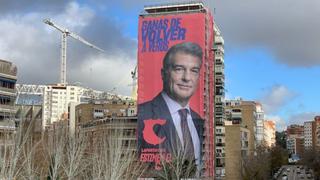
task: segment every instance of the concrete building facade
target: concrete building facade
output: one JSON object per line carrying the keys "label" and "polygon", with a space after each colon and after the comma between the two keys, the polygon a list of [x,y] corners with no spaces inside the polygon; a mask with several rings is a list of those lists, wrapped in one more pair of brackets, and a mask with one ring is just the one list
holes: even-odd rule
{"label": "concrete building facade", "polygon": [[251,133],[244,125],[240,124],[234,124],[233,125],[231,121],[226,121],[225,126],[226,131],[225,135],[226,143],[226,158],[225,156],[226,162],[225,168],[226,174],[225,179],[242,179],[243,164],[243,160],[249,155],[249,145],[251,140],[250,137],[251,137],[250,133]]}
{"label": "concrete building facade", "polygon": [[264,121],[264,130],[263,141],[267,147],[273,147],[275,145],[276,141],[276,131],[275,122],[271,120],[267,120],[269,121]]}
{"label": "concrete building facade", "polygon": [[1,137],[0,141],[0,145],[6,144],[7,145],[12,143],[8,142],[11,140],[11,134],[14,133],[16,125],[15,124],[15,110],[14,105],[16,97],[15,90],[15,86],[17,79],[17,67],[12,63],[8,61],[2,60],[0,60],[0,137]]}
{"label": "concrete building facade", "polygon": [[260,103],[256,103],[256,143],[257,145],[261,145],[263,143],[264,137],[264,122],[265,124],[264,119],[264,112],[261,104]]}
{"label": "concrete building facade", "polygon": [[249,151],[252,155],[254,153],[256,146],[256,121],[257,123],[256,116],[257,118],[256,111],[256,102],[252,101],[242,101],[241,105],[242,119],[242,123],[250,132],[250,136]]}
{"label": "concrete building facade", "polygon": [[216,24],[214,24],[214,32],[215,38],[214,42],[215,60],[215,102],[214,106],[215,106],[214,114],[215,124],[215,152],[216,150],[215,157],[215,175],[216,179],[222,179],[225,175],[225,144],[222,142],[225,142],[225,126],[224,128],[225,114],[224,110],[225,104],[225,95],[224,91],[225,87],[225,83],[224,62],[224,40],[220,30]]}
{"label": "concrete building facade", "polygon": [[117,100],[119,101],[95,101],[85,104],[80,104],[76,106],[75,111],[76,127],[80,126],[89,122],[93,120],[97,120],[101,119],[117,117],[136,117],[137,115],[137,109],[136,102],[132,101],[123,101]]}
{"label": "concrete building facade", "polygon": [[95,146],[104,138],[109,138],[113,135],[113,138],[120,138],[122,141],[124,146],[130,151],[135,152],[137,143],[136,141],[137,115],[137,109],[136,102],[132,101],[125,101],[119,100],[117,101],[94,101],[87,104],[80,104],[75,107],[75,133],[78,135],[82,134],[89,138],[90,143]]}
{"label": "concrete building facade", "polygon": [[71,103],[76,104],[87,103],[93,100],[106,100],[131,99],[130,97],[118,95],[106,92],[93,90],[93,89],[82,87],[78,85],[73,85],[69,84],[65,85],[58,84],[44,85],[32,85],[22,84],[17,86],[17,92],[18,96],[17,103],[19,105],[42,105],[42,123],[43,129],[51,124],[60,120],[68,120],[69,116],[70,107]]}
{"label": "concrete building facade", "polygon": [[288,150],[290,154],[296,154],[300,156],[301,156],[304,150],[304,126],[294,124],[289,126],[288,126],[286,131],[287,133],[287,150]]}
{"label": "concrete building facade", "polygon": [[225,112],[226,116],[225,127],[225,147],[226,151],[225,157],[226,161],[225,167],[226,179],[241,179],[243,168],[243,160],[247,157],[254,154],[255,149],[256,123],[256,108],[257,104],[253,101],[243,101],[241,98],[233,100],[226,100]]}
{"label": "concrete building facade", "polygon": [[304,147],[306,150],[309,149],[313,149],[313,148],[315,145],[315,131],[316,125],[315,121],[307,121],[309,122],[304,122]]}
{"label": "concrete building facade", "polygon": [[320,150],[320,116],[316,116],[314,119],[315,123],[315,149]]}

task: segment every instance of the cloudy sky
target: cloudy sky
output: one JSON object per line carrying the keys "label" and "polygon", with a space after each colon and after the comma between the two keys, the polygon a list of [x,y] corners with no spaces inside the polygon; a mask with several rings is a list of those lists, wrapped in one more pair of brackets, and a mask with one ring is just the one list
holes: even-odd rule
{"label": "cloudy sky", "polygon": [[[232,0],[206,0],[207,5],[214,11],[215,20],[222,32],[225,42],[226,98],[241,97],[246,100],[255,100],[262,103],[268,118],[277,121],[277,129],[283,129],[287,124],[300,123],[312,119],[316,114],[320,114],[319,102],[320,76],[320,20],[320,1],[314,0],[307,1],[293,0],[279,0],[259,1],[245,0],[236,3]],[[144,5],[166,2],[174,2],[167,0],[122,0],[114,1],[92,0],[30,0],[26,1],[10,0],[0,2],[0,59],[8,60],[14,62],[18,68],[18,82],[28,84],[46,84],[59,82],[61,33],[49,26],[43,23],[43,19],[49,18],[59,25],[65,27],[106,51],[102,53],[85,45],[74,39],[68,37],[67,64],[67,82],[72,83],[80,82],[84,86],[100,90],[109,91],[113,89],[120,94],[130,95],[132,79],[130,73],[136,64],[138,15],[142,10]]]}

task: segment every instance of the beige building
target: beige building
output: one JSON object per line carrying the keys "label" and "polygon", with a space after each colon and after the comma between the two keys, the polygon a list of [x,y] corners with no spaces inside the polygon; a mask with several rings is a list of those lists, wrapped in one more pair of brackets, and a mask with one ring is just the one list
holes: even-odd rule
{"label": "beige building", "polygon": [[236,180],[241,179],[243,165],[243,161],[248,155],[253,155],[255,150],[256,120],[256,111],[257,104],[253,101],[244,101],[241,99],[234,100],[226,100],[226,105],[225,110],[226,114],[225,129],[225,148],[226,152],[225,157],[225,171],[227,180]]}
{"label": "beige building", "polygon": [[267,147],[271,147],[275,145],[276,141],[275,133],[276,131],[275,122],[271,120],[267,121],[264,121],[264,142],[265,142]]}
{"label": "beige building", "polygon": [[120,100],[116,101],[94,101],[90,103],[86,104],[80,104],[76,106],[75,111],[75,117],[76,123],[75,121],[76,127],[77,127],[93,120],[97,120],[106,118],[121,117],[130,117],[137,116],[137,109],[136,102],[132,101],[125,101]]}
{"label": "beige building", "polygon": [[96,146],[98,142],[104,138],[112,137],[121,139],[124,146],[128,148],[131,151],[136,151],[136,138],[137,116],[137,107],[134,101],[125,101],[119,100],[117,101],[98,101],[92,102],[88,104],[80,104],[75,107],[75,132],[78,134],[83,134],[88,137],[92,146]]}
{"label": "beige building", "polygon": [[247,157],[249,154],[249,145],[251,142],[251,133],[249,129],[245,128],[245,125],[239,124],[233,124],[229,121],[225,121],[225,127],[226,133],[225,131],[226,146],[225,144],[226,150],[226,163],[225,168],[226,174],[225,179],[230,180],[240,180],[242,176],[243,159]]}
{"label": "beige building", "polygon": [[304,148],[307,149],[313,149],[315,145],[315,136],[316,122],[314,121],[306,121],[308,122],[304,122]]}
{"label": "beige building", "polygon": [[227,100],[226,103],[225,112],[226,110],[226,116],[227,120],[232,121],[232,124],[240,124],[244,127],[248,129],[250,132],[250,136],[249,151],[252,155],[253,154],[256,146],[255,140],[256,140],[255,134],[256,136],[256,102],[252,101],[243,101],[242,99],[238,99],[236,100]]}

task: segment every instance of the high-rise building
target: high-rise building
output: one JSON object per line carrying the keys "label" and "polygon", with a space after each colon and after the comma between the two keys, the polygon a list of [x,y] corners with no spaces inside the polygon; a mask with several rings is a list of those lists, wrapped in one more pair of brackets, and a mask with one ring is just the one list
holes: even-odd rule
{"label": "high-rise building", "polygon": [[255,133],[256,125],[256,106],[257,104],[253,101],[243,101],[241,98],[233,100],[226,100],[225,113],[226,114],[225,129],[225,166],[226,179],[241,179],[241,176],[243,168],[242,160],[246,159],[249,155],[254,155],[255,147],[255,139],[256,131]]}
{"label": "high-rise building", "polygon": [[304,126],[294,124],[287,127],[287,150],[288,150],[290,154],[296,154],[300,156],[303,153],[304,149]]}
{"label": "high-rise building", "polygon": [[299,125],[295,124],[288,126],[286,132],[287,130],[287,136],[296,135],[303,136],[304,130],[304,126]]}
{"label": "high-rise building", "polygon": [[[15,110],[14,105],[16,98],[15,90],[15,86],[17,79],[17,67],[12,63],[4,60],[0,60],[0,136],[1,138],[5,137],[9,134],[12,134],[15,130]],[[1,140],[1,145],[2,143],[2,138]]]}
{"label": "high-rise building", "polygon": [[250,132],[250,140],[251,140],[249,144],[249,153],[252,154],[254,153],[256,146],[256,116],[256,102],[252,101],[242,101],[241,105],[242,119],[242,123]]}
{"label": "high-rise building", "polygon": [[226,153],[225,162],[226,160],[225,168],[226,174],[225,179],[234,179],[234,180],[238,179],[242,179],[243,163],[243,159],[245,159],[249,154],[249,144],[250,144],[252,140],[250,139],[251,135],[250,136],[251,132],[246,128],[244,124],[232,124],[232,121],[227,121],[225,122],[225,126],[226,134],[225,132],[226,148]]}
{"label": "high-rise building", "polygon": [[315,149],[320,150],[320,116],[316,116],[314,119],[315,123]]}
{"label": "high-rise building", "polygon": [[213,46],[214,44],[214,24],[213,17],[210,10],[204,3],[195,1],[188,1],[186,2],[180,2],[145,6],[143,12],[139,15],[138,56],[138,104],[144,103],[149,101],[162,91],[163,87],[162,79],[160,74],[163,58],[171,46],[184,42],[190,42],[198,44],[202,49],[203,53],[202,64],[198,86],[198,88],[191,99],[189,106],[204,119],[204,141],[202,145],[202,160],[204,168],[202,175],[205,177],[214,177],[215,173],[215,137],[214,104],[215,100],[214,83],[214,70],[215,66]]}
{"label": "high-rise building", "polygon": [[267,144],[264,144],[268,147],[271,147],[275,145],[276,141],[275,133],[276,131],[275,122],[271,120],[266,120],[268,121],[264,121],[264,130],[263,141]]}
{"label": "high-rise building", "polygon": [[215,61],[215,105],[214,103],[215,108],[214,112],[215,126],[215,140],[216,138],[215,147],[215,152],[216,150],[215,157],[215,173],[216,179],[222,179],[225,175],[225,144],[220,142],[225,142],[225,129],[224,125],[225,117],[224,109],[225,103],[225,95],[224,91],[225,87],[225,83],[224,62],[224,40],[222,36],[221,31],[215,23],[214,27],[214,31],[215,39],[214,43]]}
{"label": "high-rise building", "polygon": [[315,131],[316,125],[315,121],[306,121],[308,122],[304,122],[304,148],[307,149],[312,149],[315,145]]}
{"label": "high-rise building", "polygon": [[257,145],[261,145],[263,143],[264,135],[264,112],[261,104],[260,103],[256,103],[256,143]]}
{"label": "high-rise building", "polygon": [[14,133],[15,129],[15,111],[14,104],[16,99],[15,86],[17,79],[17,68],[13,63],[6,61],[0,59],[0,145],[11,145],[13,142],[11,136]]}

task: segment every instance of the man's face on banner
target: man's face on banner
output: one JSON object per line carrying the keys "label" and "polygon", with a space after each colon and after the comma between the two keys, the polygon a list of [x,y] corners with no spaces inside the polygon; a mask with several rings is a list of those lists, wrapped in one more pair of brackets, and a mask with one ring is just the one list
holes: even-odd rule
{"label": "man's face on banner", "polygon": [[198,86],[198,82],[200,74],[201,61],[198,57],[182,52],[177,52],[172,58],[169,67],[163,71],[164,87],[165,90],[169,96],[175,100],[184,107],[186,105],[193,94],[196,90]]}

